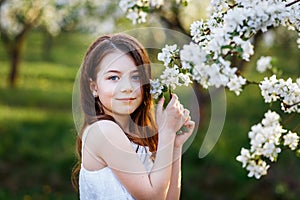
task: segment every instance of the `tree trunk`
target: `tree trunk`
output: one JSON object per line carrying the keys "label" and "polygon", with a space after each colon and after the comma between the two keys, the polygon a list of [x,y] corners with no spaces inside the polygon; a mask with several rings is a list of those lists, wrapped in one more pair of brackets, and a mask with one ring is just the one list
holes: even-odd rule
{"label": "tree trunk", "polygon": [[27,32],[31,29],[31,25],[26,25],[22,31],[19,34],[12,38],[4,31],[0,29],[1,37],[3,43],[5,47],[6,52],[10,61],[10,70],[7,81],[10,88],[11,87],[12,88],[16,86],[16,82],[18,74],[18,70],[21,58],[21,54],[24,44]]}
{"label": "tree trunk", "polygon": [[8,83],[11,88],[15,87],[16,83],[16,79],[18,72],[18,67],[20,60],[20,50],[17,48],[13,47],[12,51],[11,49],[10,60],[10,71],[8,79]]}
{"label": "tree trunk", "polygon": [[8,78],[8,83],[11,88],[15,87],[16,85],[19,69],[20,61],[21,57],[21,53],[23,48],[25,37],[25,35],[21,35],[21,36],[16,38],[16,40],[12,41],[12,43],[10,46],[11,49],[9,50],[10,64],[10,72]]}

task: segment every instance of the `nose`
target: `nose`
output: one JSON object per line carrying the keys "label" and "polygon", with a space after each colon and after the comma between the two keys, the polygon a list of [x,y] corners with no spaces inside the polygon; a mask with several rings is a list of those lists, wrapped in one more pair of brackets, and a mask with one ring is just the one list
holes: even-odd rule
{"label": "nose", "polygon": [[130,79],[128,78],[124,78],[123,81],[120,82],[120,91],[122,92],[131,93],[133,91],[133,87]]}

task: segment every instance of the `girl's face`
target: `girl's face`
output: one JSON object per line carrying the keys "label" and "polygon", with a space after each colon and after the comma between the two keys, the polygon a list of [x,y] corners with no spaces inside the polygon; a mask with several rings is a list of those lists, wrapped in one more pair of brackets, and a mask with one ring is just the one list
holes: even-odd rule
{"label": "girl's face", "polygon": [[100,63],[99,69],[97,73],[96,80],[96,84],[95,88],[99,97],[99,99],[103,105],[105,113],[113,116],[116,115],[128,115],[134,112],[138,108],[142,101],[142,95],[140,77],[139,73],[135,64],[133,60],[127,55],[120,51],[117,50],[108,54],[104,57]]}

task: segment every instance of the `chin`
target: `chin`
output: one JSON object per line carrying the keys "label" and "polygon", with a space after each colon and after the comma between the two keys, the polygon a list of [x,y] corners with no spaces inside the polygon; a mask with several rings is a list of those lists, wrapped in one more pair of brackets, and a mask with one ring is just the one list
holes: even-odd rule
{"label": "chin", "polygon": [[115,110],[114,114],[121,115],[128,115],[132,114],[135,110],[136,109],[132,109],[122,110],[121,109],[116,111]]}

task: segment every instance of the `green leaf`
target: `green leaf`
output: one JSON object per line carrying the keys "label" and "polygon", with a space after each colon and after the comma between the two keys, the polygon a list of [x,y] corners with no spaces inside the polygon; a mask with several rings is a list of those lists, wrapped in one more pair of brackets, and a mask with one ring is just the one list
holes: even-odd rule
{"label": "green leaf", "polygon": [[164,85],[163,89],[162,90],[163,94],[164,93],[168,91],[168,88]]}
{"label": "green leaf", "polygon": [[188,5],[188,1],[184,1],[181,3],[183,6],[187,6]]}
{"label": "green leaf", "polygon": [[299,157],[300,157],[300,150],[299,148],[296,152],[296,156]]}
{"label": "green leaf", "polygon": [[171,89],[169,89],[165,92],[163,92],[163,96],[165,100],[164,103],[163,107],[166,108],[171,99]]}

